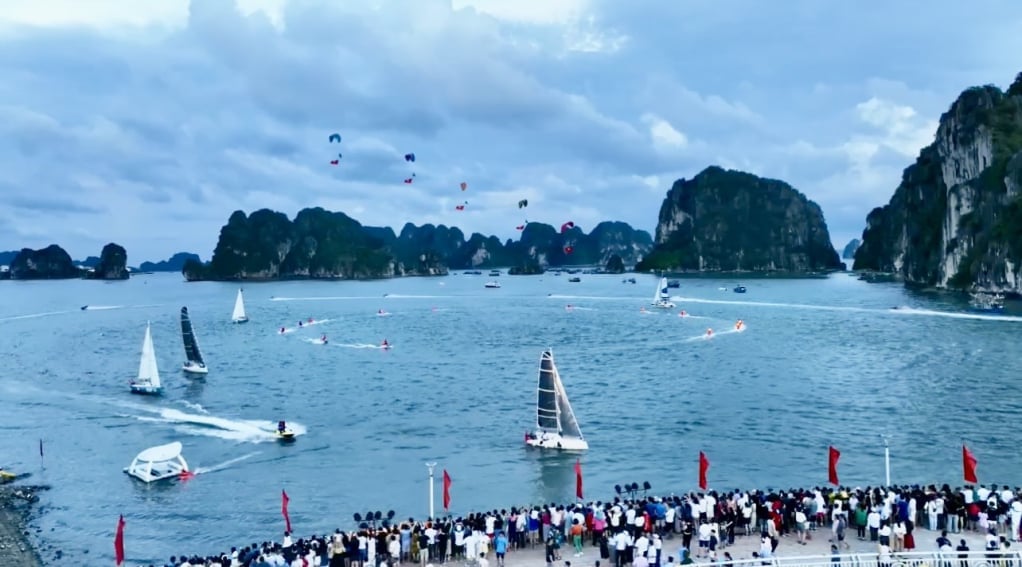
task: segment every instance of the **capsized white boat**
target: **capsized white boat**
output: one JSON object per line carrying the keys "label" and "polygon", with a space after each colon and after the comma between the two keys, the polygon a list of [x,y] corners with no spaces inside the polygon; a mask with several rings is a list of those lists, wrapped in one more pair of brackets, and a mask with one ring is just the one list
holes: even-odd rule
{"label": "capsized white boat", "polygon": [[182,370],[189,373],[198,374],[208,374],[208,369],[205,364],[198,346],[190,320],[187,307],[182,307],[181,312],[181,321],[182,335],[186,357],[186,362],[182,365]]}
{"label": "capsized white boat", "polygon": [[675,308],[675,304],[670,301],[670,296],[668,292],[668,283],[666,278],[662,277],[659,282],[653,298],[652,305],[658,308],[669,309]]}
{"label": "capsized white boat", "polygon": [[532,447],[579,451],[588,449],[589,447],[583,436],[556,367],[551,349],[547,349],[541,356],[537,393],[537,418],[535,431],[526,434],[525,443]]}
{"label": "capsized white boat", "polygon": [[245,323],[249,321],[249,319],[246,315],[243,298],[243,292],[240,288],[237,294],[232,316],[232,323]]}
{"label": "capsized white boat", "polygon": [[150,330],[150,326],[148,321],[144,338],[138,372],[136,379],[130,382],[130,389],[133,394],[153,395],[162,393],[162,388]]}
{"label": "capsized white boat", "polygon": [[124,472],[146,483],[180,477],[182,473],[189,472],[188,465],[182,455],[182,444],[176,441],[168,444],[148,448],[138,454]]}

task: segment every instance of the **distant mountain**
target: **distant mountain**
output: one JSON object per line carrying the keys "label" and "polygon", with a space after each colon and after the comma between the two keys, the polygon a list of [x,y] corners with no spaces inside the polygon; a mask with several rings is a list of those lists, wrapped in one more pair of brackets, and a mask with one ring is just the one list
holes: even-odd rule
{"label": "distant mountain", "polygon": [[419,275],[444,275],[450,270],[483,267],[513,267],[519,273],[541,273],[542,267],[572,265],[604,265],[614,254],[631,265],[652,248],[652,238],[648,233],[618,222],[602,222],[587,235],[577,226],[561,232],[552,226],[540,223],[529,223],[523,227],[519,240],[502,242],[496,237],[474,233],[466,239],[464,233],[456,227],[405,224],[398,235],[390,227],[365,227],[343,213],[314,208],[301,210],[292,222],[282,213],[264,209],[246,215],[243,211],[235,211],[221,231],[211,262],[203,264],[196,258],[187,259],[182,271],[187,280],[364,279]]}
{"label": "distant mountain", "polygon": [[843,269],[832,243],[822,211],[817,204],[783,181],[758,177],[748,173],[709,166],[690,180],[681,179],[674,183],[661,206],[656,234],[656,247],[635,267],[636,271],[724,272],[737,271],[803,273]]}
{"label": "distant mountain", "polygon": [[99,265],[101,261],[100,257],[93,256],[89,256],[84,260],[75,260],[73,261],[75,265],[79,265],[88,268],[95,268]]}
{"label": "distant mountain", "polygon": [[186,252],[178,252],[170,257],[169,259],[156,262],[152,262],[146,261],[141,263],[139,270],[145,272],[180,272],[188,260],[192,260],[201,263],[201,259],[197,254]]}
{"label": "distant mountain", "polygon": [[0,265],[9,266],[13,262],[14,258],[18,255],[19,251],[0,251]]}
{"label": "distant mountain", "polygon": [[854,260],[855,254],[861,244],[860,240],[854,238],[849,241],[843,250],[842,259],[850,259]]}

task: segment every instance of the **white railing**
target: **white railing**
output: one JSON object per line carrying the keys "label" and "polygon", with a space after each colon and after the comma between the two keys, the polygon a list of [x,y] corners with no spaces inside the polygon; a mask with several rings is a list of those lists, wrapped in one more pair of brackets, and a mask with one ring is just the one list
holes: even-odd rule
{"label": "white railing", "polygon": [[772,557],[768,559],[745,559],[728,562],[718,559],[718,564],[734,567],[922,567],[1022,567],[1022,551],[973,551],[965,552],[949,551],[947,552],[913,552],[891,553],[889,560],[881,561],[878,553],[850,553],[837,555],[799,556]]}

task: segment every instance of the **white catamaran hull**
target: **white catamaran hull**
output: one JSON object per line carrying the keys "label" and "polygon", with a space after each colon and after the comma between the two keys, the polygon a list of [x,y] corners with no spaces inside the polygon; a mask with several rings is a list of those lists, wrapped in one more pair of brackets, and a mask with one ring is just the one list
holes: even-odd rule
{"label": "white catamaran hull", "polygon": [[675,303],[668,301],[657,301],[652,304],[654,307],[664,309],[672,309],[676,307]]}
{"label": "white catamaran hull", "polygon": [[195,374],[201,374],[203,375],[208,374],[208,369],[204,365],[200,365],[196,363],[192,362],[185,362],[181,369],[185,372]]}
{"label": "white catamaran hull", "polygon": [[162,393],[162,387],[158,386],[147,385],[141,384],[130,384],[130,390],[132,394],[147,395],[158,395]]}
{"label": "white catamaran hull", "polygon": [[544,449],[550,449],[572,451],[583,451],[589,449],[588,443],[583,439],[563,437],[555,433],[547,433],[533,436],[526,439],[526,444],[532,447]]}

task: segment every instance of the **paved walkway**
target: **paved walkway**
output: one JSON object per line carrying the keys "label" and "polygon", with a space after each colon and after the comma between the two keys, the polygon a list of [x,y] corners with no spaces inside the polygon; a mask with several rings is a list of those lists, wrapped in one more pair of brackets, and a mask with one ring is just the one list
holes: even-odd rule
{"label": "paved walkway", "polygon": [[[775,555],[780,558],[800,556],[830,556],[830,529],[810,532],[812,539],[800,546],[794,533],[781,537]],[[599,549],[587,543],[582,557],[574,557],[571,546],[562,546],[556,567],[563,567],[565,561],[571,561],[571,567],[592,567],[597,560],[601,561],[601,567],[611,567],[607,560],[601,560]],[[534,548],[510,552],[506,558],[506,567],[546,567],[545,552],[541,544]],[[736,536],[735,544],[718,550],[718,555],[722,557],[725,551],[729,552],[735,561],[752,559],[752,553],[759,551],[760,539],[758,535],[747,536]],[[917,552],[937,552],[936,539],[941,533],[917,528],[914,532]],[[965,539],[971,551],[982,551],[985,543],[983,534],[976,532],[963,532],[959,534],[949,534],[949,538],[956,547],[960,539]],[[850,529],[846,541],[851,548],[842,553],[877,553],[877,544],[856,539],[855,530]],[[663,563],[667,556],[673,556],[677,563],[682,542],[681,535],[664,540]],[[491,548],[488,558],[490,567],[496,567],[496,560]],[[693,557],[695,563],[708,563],[708,559]],[[455,566],[466,562],[458,561]]]}

